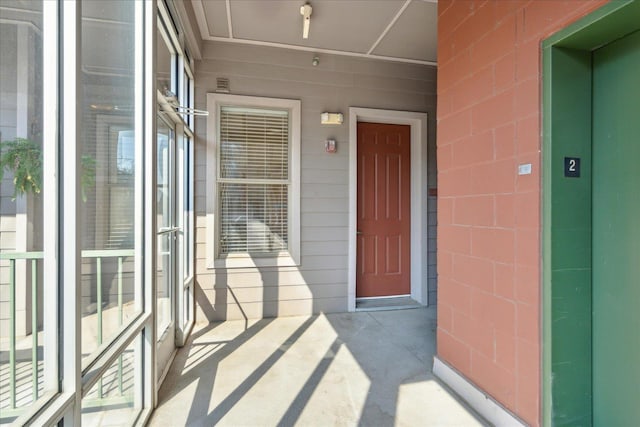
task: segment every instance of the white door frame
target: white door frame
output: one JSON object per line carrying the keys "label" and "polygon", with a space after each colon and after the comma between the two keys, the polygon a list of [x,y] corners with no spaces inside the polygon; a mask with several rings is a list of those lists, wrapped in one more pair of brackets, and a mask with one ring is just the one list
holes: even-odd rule
{"label": "white door frame", "polygon": [[348,312],[356,311],[356,270],[357,244],[356,237],[357,215],[357,123],[363,121],[379,123],[409,125],[411,129],[411,282],[411,298],[424,305],[428,305],[427,274],[427,160],[427,114],[425,113],[350,107],[349,112],[349,231],[348,272]]}

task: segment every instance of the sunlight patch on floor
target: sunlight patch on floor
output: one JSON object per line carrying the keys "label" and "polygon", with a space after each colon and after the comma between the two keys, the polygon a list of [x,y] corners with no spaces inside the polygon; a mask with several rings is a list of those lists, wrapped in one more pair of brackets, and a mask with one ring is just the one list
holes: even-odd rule
{"label": "sunlight patch on floor", "polygon": [[191,425],[195,426],[320,425],[450,425],[467,426],[482,425],[471,412],[435,380],[430,369],[435,347],[435,309],[420,309],[381,312],[349,313],[229,322],[206,325],[194,331],[192,340],[179,352],[159,394],[159,404],[149,426]]}
{"label": "sunlight patch on floor", "polygon": [[[250,347],[237,349],[232,360],[225,360],[220,364],[208,412],[212,414],[221,402],[216,396],[228,396],[242,391],[242,398],[224,416],[220,425],[238,425],[253,421],[276,425],[286,418],[299,418],[303,425],[317,421],[319,415],[324,420],[337,412],[347,411],[351,416],[362,408],[370,382],[349,351],[342,347],[337,334],[323,314],[315,318],[299,319],[278,319],[278,328],[263,331],[271,342],[260,342],[260,333],[255,336],[256,341]],[[340,408],[335,408],[336,396],[327,397],[339,390],[341,383],[351,385],[355,382],[359,385],[354,392],[340,400]],[[255,379],[243,387],[243,383],[253,375]],[[255,405],[255,402],[268,402],[268,405]],[[325,404],[331,401],[331,407]]]}
{"label": "sunlight patch on floor", "polygon": [[[432,374],[426,374],[424,380],[400,385],[397,403],[396,426],[434,425],[441,426],[458,426],[463,425],[467,427],[484,425],[468,412],[468,409],[440,384],[435,379]],[[415,396],[425,396],[420,405],[416,405]]]}
{"label": "sunlight patch on floor", "polygon": [[352,420],[359,419],[365,404],[371,384],[370,380],[354,356],[345,346],[341,345],[321,381],[316,386],[299,418],[299,425],[317,425],[320,419],[324,425],[341,425],[346,420]]}

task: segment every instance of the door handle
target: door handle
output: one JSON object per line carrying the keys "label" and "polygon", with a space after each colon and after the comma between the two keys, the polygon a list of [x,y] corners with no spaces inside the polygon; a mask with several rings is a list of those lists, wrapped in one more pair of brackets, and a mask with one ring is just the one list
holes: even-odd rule
{"label": "door handle", "polygon": [[357,235],[362,235],[363,234],[362,231],[358,230],[356,232]]}

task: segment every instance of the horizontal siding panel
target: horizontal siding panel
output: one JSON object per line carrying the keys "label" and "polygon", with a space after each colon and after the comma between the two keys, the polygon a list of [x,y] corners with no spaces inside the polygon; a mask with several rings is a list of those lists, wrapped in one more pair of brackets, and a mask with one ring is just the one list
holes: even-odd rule
{"label": "horizontal siding panel", "polygon": [[[332,162],[340,164],[342,159],[347,160],[344,163],[345,167],[343,170],[347,171],[346,165],[348,164],[348,136],[344,136],[332,135],[331,138],[336,140],[336,145],[337,149],[336,153],[329,154],[325,152],[325,138],[319,141],[317,140],[302,141],[302,155],[310,155],[315,157],[315,162],[313,165],[314,168],[322,169],[331,167]],[[347,180],[342,183],[348,182]]]}
{"label": "horizontal siding panel", "polygon": [[303,196],[301,199],[301,213],[348,213],[348,198],[308,198]]}
{"label": "horizontal siding panel", "polygon": [[234,303],[227,304],[223,307],[219,307],[213,312],[214,320],[240,320],[281,316],[306,316],[316,313],[333,313],[346,311],[347,307],[347,297],[339,297],[337,298],[318,298],[314,300],[301,300],[270,302],[264,302],[244,303],[241,307]]}
{"label": "horizontal siding panel", "polygon": [[257,269],[237,269],[241,271],[229,269],[222,271],[222,269],[210,270],[210,274],[204,274],[197,276],[204,278],[201,286],[207,286],[211,288],[229,286],[234,287],[279,286],[289,286],[306,285],[313,286],[346,283],[347,277],[347,269],[332,269],[276,271],[278,270],[266,271],[257,271]]}
{"label": "horizontal siding panel", "polygon": [[[301,168],[304,170],[310,168],[318,168],[329,173],[333,173],[330,171],[348,171],[348,156],[336,157],[338,156],[332,157],[330,162],[319,159],[317,155],[313,155],[304,153],[301,156]],[[339,152],[344,149],[340,141],[338,141],[338,150]]]}
{"label": "horizontal siding panel", "polygon": [[301,237],[302,245],[306,242],[338,241],[346,241],[348,237],[348,227],[306,227],[302,230]]}
{"label": "horizontal siding panel", "polygon": [[[413,94],[435,94],[435,87],[424,84],[424,80],[393,77],[393,91],[406,92]],[[355,86],[367,90],[378,90],[382,88],[390,88],[389,78],[385,76],[376,76],[360,75],[355,81]]]}
{"label": "horizontal siding panel", "polygon": [[347,256],[339,256],[330,255],[326,256],[306,256],[302,257],[302,264],[307,268],[313,269],[324,268],[330,268],[347,269],[348,267]]}
{"label": "horizontal siding panel", "polygon": [[301,190],[306,198],[348,198],[348,185],[342,184],[301,184]]}
{"label": "horizontal siding panel", "polygon": [[[322,298],[347,298],[347,285],[345,283],[337,285],[318,285],[310,286],[306,285],[286,286],[248,287],[231,287],[235,297],[241,304],[258,302],[289,301]],[[221,291],[221,289],[217,289],[216,292]]]}
{"label": "horizontal siding panel", "polygon": [[306,256],[317,255],[333,255],[348,256],[348,248],[346,240],[342,241],[326,241],[308,242],[304,242],[301,246],[301,254],[304,258]]}
{"label": "horizontal siding panel", "polygon": [[[261,76],[253,76],[231,75],[222,73],[213,73],[208,76],[205,75],[203,81],[195,84],[200,85],[208,86],[210,91],[214,91],[216,87],[216,77],[229,77],[231,90],[235,88],[242,88],[242,93],[257,96],[261,96],[287,98],[313,97],[325,100],[330,103],[332,99],[340,98],[340,93],[350,89],[347,87],[335,87],[329,83],[325,84],[308,84],[304,82],[290,82],[283,80],[265,78]],[[211,82],[207,85],[207,81]]]}
{"label": "horizontal siding panel", "polygon": [[323,162],[319,159],[318,160],[317,169],[313,169],[307,168],[302,170],[301,175],[301,184],[336,184],[343,185],[348,182],[348,170],[336,170],[329,173],[322,166]]}
{"label": "horizontal siding panel", "polygon": [[263,302],[271,302],[281,300],[297,300],[312,299],[313,295],[308,286],[284,286],[280,287],[276,286],[271,286],[267,287],[248,287],[232,288],[235,298],[242,304],[246,303]]}
{"label": "horizontal siding panel", "polygon": [[200,70],[202,70],[202,76],[206,76],[208,72],[203,70],[213,70],[217,74],[223,74],[239,76],[252,77],[260,76],[261,78],[285,81],[324,85],[330,82],[331,86],[344,87],[348,87],[352,86],[356,83],[353,73],[336,71],[330,71],[322,69],[309,69],[293,68],[287,65],[278,65],[259,63],[250,63],[237,61],[214,59],[204,59],[200,64]]}
{"label": "horizontal siding panel", "polygon": [[343,297],[341,298],[318,298],[314,303],[315,312],[326,313],[332,313],[347,312],[347,297]]}
{"label": "horizontal siding panel", "polygon": [[[436,67],[374,60],[363,58],[355,58],[336,55],[323,55],[321,66],[328,69],[360,75],[369,75],[386,76],[400,78],[407,78],[423,80],[435,86],[437,71]],[[207,41],[203,43],[202,55],[204,59],[214,58],[240,62],[257,63],[286,63],[292,68],[304,68],[310,66],[309,52],[301,52],[269,47],[258,47]],[[201,72],[199,62],[195,72]]]}
{"label": "horizontal siding panel", "polygon": [[348,215],[345,213],[321,213],[309,212],[301,214],[301,223],[303,228],[310,227],[348,227]]}

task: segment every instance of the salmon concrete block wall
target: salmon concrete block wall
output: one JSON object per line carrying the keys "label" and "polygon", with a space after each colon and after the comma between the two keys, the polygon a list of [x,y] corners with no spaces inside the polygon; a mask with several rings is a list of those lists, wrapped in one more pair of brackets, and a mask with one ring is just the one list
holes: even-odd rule
{"label": "salmon concrete block wall", "polygon": [[[437,152],[439,192],[438,205],[438,352],[440,357],[512,412],[531,425],[540,425],[541,326],[541,247],[540,243],[541,157],[541,64],[540,42],[551,34],[602,5],[604,1],[503,1],[493,0],[463,1],[439,0],[438,5],[438,129]],[[518,165],[531,164],[531,174],[518,175]]]}
{"label": "salmon concrete block wall", "polygon": [[[300,240],[301,264],[294,267],[281,267],[213,269],[207,262],[206,250],[212,236],[207,236],[206,209],[207,195],[216,190],[207,186],[206,152],[208,138],[205,118],[196,118],[195,201],[196,229],[196,280],[197,322],[217,320],[299,315],[322,312],[342,312],[347,310],[349,189],[349,106],[423,112],[428,113],[428,187],[436,187],[435,142],[436,68],[432,66],[399,63],[334,55],[319,54],[319,65],[312,66],[313,53],[266,47],[206,41],[202,46],[202,60],[195,62],[195,108],[206,109],[206,94],[216,91],[218,77],[229,79],[231,94],[301,100],[301,195]],[[435,268],[436,196],[428,199],[428,279],[431,304],[435,303]],[[342,112],[345,116],[345,124],[338,126],[320,125],[320,114],[325,111]],[[337,154],[325,154],[324,141],[329,138],[337,140]]]}

